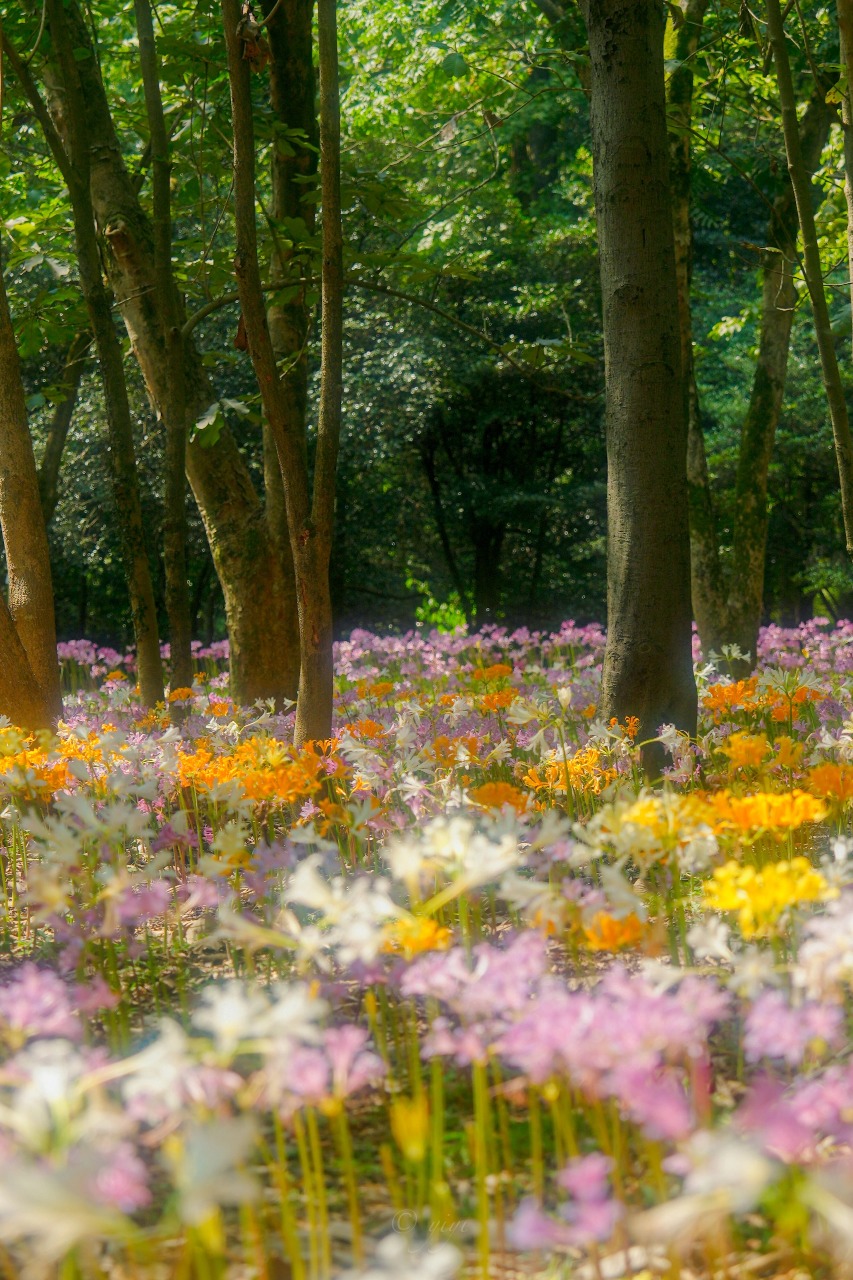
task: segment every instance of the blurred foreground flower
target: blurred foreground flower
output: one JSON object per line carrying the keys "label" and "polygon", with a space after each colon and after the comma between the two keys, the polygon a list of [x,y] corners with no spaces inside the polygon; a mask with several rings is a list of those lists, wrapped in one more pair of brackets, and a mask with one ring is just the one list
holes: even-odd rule
{"label": "blurred foreground flower", "polygon": [[348,1271],[339,1275],[336,1280],[450,1280],[461,1271],[463,1259],[461,1252],[449,1242],[434,1243],[429,1240],[420,1241],[412,1233],[398,1232],[382,1239],[376,1248],[374,1256],[364,1269]]}

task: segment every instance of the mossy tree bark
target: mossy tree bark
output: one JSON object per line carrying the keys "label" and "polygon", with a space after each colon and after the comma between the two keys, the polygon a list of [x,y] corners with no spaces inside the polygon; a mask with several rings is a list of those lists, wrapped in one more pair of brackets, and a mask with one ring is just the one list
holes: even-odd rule
{"label": "mossy tree bark", "polygon": [[48,728],[58,719],[62,708],[49,551],[31,438],[29,432],[20,364],[3,278],[0,270],[0,521],[8,574],[8,601],[0,593],[0,713],[26,729]]}
{"label": "mossy tree bark", "polygon": [[[697,701],[692,664],[690,573],[686,471],[687,429],[670,190],[663,52],[663,7],[655,0],[588,0],[584,7],[590,43],[592,139],[604,329],[608,479],[608,635],[604,664],[602,702],[606,716],[638,716],[643,739],[653,738],[666,721],[687,732],[695,733]],[[654,773],[664,756],[657,743],[645,751],[646,766]]]}
{"label": "mossy tree bark", "polygon": [[46,0],[47,25],[61,78],[66,141],[61,138],[26,66],[13,50],[10,54],[12,64],[37,116],[54,159],[66,183],[71,204],[79,277],[98,356],[106,403],[111,481],[137,652],[137,672],[142,702],[149,706],[163,699],[164,691],[155,602],[138,486],[132,424],[120,342],[113,321],[110,302],[103,280],[90,191],[89,174],[90,141],[86,134],[83,90],[78,73],[79,60],[65,24],[65,11],[61,0]]}
{"label": "mossy tree bark", "polygon": [[[292,567],[280,561],[265,510],[232,435],[226,428],[211,448],[189,440],[186,452],[186,472],[205,527],[216,571],[222,585],[231,651],[231,690],[239,702],[295,697],[298,653],[294,657],[291,636]],[[73,47],[86,55],[79,58],[78,73],[83,90],[86,134],[90,144],[90,189],[108,279],[124,322],[151,401],[162,417],[168,400],[166,340],[156,301],[157,281],[152,230],[134,182],[125,165],[90,32],[78,0],[66,0],[64,15]],[[208,408],[214,397],[193,339],[184,324],[184,378],[188,420],[194,421]],[[49,61],[44,68],[48,104],[57,133],[65,135],[62,89],[56,66]]]}

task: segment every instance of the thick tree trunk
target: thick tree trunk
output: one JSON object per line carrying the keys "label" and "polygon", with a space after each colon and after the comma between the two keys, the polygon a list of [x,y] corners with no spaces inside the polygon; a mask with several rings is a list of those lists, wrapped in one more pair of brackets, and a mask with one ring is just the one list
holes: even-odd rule
{"label": "thick tree trunk", "polygon": [[59,488],[59,477],[64,449],[74,412],[87,355],[92,343],[91,333],[83,332],[75,336],[67,352],[62,378],[63,399],[56,404],[53,412],[47,440],[38,471],[38,481],[45,524],[49,526],[58,504]]}
{"label": "thick tree trunk", "polygon": [[[608,474],[608,636],[604,664],[602,702],[607,716],[639,716],[641,737],[652,738],[665,721],[695,733],[697,701],[691,654],[691,603],[686,470],[687,430],[670,191],[663,56],[663,7],[655,0],[590,0],[585,7],[590,44],[593,160],[603,306]],[[645,761],[652,772],[661,766],[662,751],[648,748]]]}
{"label": "thick tree trunk", "polygon": [[[215,446],[207,448],[190,441],[186,453],[187,474],[200,510],[223,591],[231,651],[231,689],[237,702],[295,696],[288,601],[292,591],[292,566],[281,563],[267,525],[266,514],[230,431],[224,430]],[[168,400],[166,342],[156,305],[156,274],[151,230],[136,189],[124,163],[89,31],[77,0],[69,0],[65,12],[74,45],[90,54],[77,63],[84,91],[87,133],[91,148],[90,186],[96,218],[104,242],[104,263],[151,400],[161,413]],[[214,398],[192,340],[184,340],[187,413],[191,422],[203,412]],[[62,133],[63,105],[55,84],[50,84],[50,105],[58,128]]]}
{"label": "thick tree trunk", "polygon": [[[150,0],[134,0],[134,5],[151,148],[154,254],[157,288],[156,301],[166,347],[165,379],[167,394],[162,410],[166,432],[164,502],[164,564],[170,647],[170,680],[172,689],[192,687],[194,671],[186,558],[187,529],[185,468],[187,428],[186,387],[180,299],[172,269],[171,165],[170,151],[160,89],[160,72]],[[173,715],[182,715],[175,707]]]}
{"label": "thick tree trunk", "polygon": [[811,196],[811,186],[800,142],[793,85],[782,16],[779,0],[767,0],[768,33],[775,63],[789,173],[794,191],[803,241],[803,271],[812,306],[816,339],[820,356],[823,379],[832,424],[840,486],[841,506],[848,554],[853,555],[853,446],[845,397],[838,366],[823,280],[822,266]]}
{"label": "thick tree trunk", "polygon": [[32,443],[27,423],[26,404],[19,359],[4,284],[0,270],[0,522],[7,563],[9,600],[0,595],[0,714],[8,716],[12,722],[29,729],[50,727],[58,718],[62,710],[49,552]]}
{"label": "thick tree trunk", "polygon": [[296,691],[292,645],[288,643],[292,626],[294,592],[292,576],[286,579],[271,530],[269,515],[260,501],[231,433],[223,433],[214,449],[205,449],[193,444],[187,450],[187,472],[198,503],[223,595],[230,647],[231,692],[236,701],[249,704],[257,699],[295,699]]}

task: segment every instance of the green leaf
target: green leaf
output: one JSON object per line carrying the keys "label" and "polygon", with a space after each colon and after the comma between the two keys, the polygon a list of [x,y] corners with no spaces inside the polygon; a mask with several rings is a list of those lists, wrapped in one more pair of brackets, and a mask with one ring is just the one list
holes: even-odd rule
{"label": "green leaf", "polygon": [[442,69],[448,77],[455,79],[461,78],[469,74],[469,67],[464,57],[457,52],[450,52],[442,59],[441,66]]}
{"label": "green leaf", "polygon": [[191,434],[191,440],[204,448],[209,448],[216,444],[225,426],[225,421],[221,402],[215,401],[197,420]]}

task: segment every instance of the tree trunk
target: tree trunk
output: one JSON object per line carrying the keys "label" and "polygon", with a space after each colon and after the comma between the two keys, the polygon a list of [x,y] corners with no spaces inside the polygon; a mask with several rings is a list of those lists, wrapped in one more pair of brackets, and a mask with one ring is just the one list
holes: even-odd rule
{"label": "tree trunk", "polygon": [[309,485],[305,441],[293,384],[279,374],[265,311],[259,266],[255,212],[255,158],[249,63],[243,56],[238,0],[223,0],[222,8],[228,54],[234,140],[234,184],[236,239],[235,269],[248,344],[269,427],[277,449],[284,485],[289,533],[297,582],[300,638],[300,679],[295,736],[297,744],[330,737],[333,699],[332,623],[328,573],[334,511],[334,485],[341,412],[341,330],[342,260],[339,183],[339,123],[334,116],[337,103],[337,55],[333,0],[320,0],[321,130],[323,213],[323,339],[320,405],[313,494]]}
{"label": "tree trunk", "polygon": [[[590,42],[593,161],[603,307],[608,475],[608,633],[603,675],[602,704],[607,717],[638,716],[642,738],[652,738],[665,721],[694,734],[697,704],[692,665],[690,578],[686,469],[687,430],[670,191],[663,55],[663,10],[657,0],[589,0],[585,7]],[[656,772],[664,755],[657,745],[644,753],[647,769]]]}
{"label": "tree trunk", "polygon": [[850,99],[853,92],[853,0],[837,0],[837,21],[839,33],[842,75],[845,81],[845,88],[842,97],[842,116],[844,145],[845,191],[847,212],[848,274],[852,308],[853,304],[853,104]]}
{"label": "tree trunk", "polygon": [[113,324],[110,304],[103,282],[89,191],[89,143],[86,136],[76,58],[67,37],[60,0],[46,0],[51,39],[61,61],[62,95],[68,143],[67,152],[25,64],[4,39],[4,48],[29,99],[68,188],[71,203],[81,287],[88,310],[103,379],[109,435],[109,457],[113,491],[137,649],[137,668],[142,701],[149,705],[164,697],[155,605],[138,491],[132,428],[121,348]]}
{"label": "tree trunk", "polygon": [[[335,484],[342,418],[343,338],[343,248],[340,179],[340,107],[336,0],[317,0],[319,75],[322,226],[321,341],[321,381],[310,529],[304,548],[307,562],[304,569],[294,553],[304,618],[300,619],[301,659],[300,690],[296,728],[296,743],[330,736],[333,705],[333,637],[329,574],[335,510]],[[301,529],[297,540],[302,543],[304,534]]]}
{"label": "tree trunk", "polygon": [[434,435],[430,433],[421,440],[419,453],[432,498],[435,522],[450,577],[463,609],[470,613],[473,604],[465,587],[459,565],[451,542],[436,464],[437,443]]}
{"label": "tree trunk", "polygon": [[26,69],[16,56],[14,67],[41,123],[55,159],[69,189],[81,287],[88,310],[103,380],[109,436],[109,456],[113,493],[137,651],[137,670],[141,699],[146,706],[163,699],[163,682],[155,602],[138,487],[132,425],[120,343],[113,323],[110,303],[103,281],[89,188],[89,147],[77,61],[65,24],[61,0],[46,0],[51,39],[58,56],[62,80],[68,145],[66,151]]}
{"label": "tree trunk", "polygon": [[[762,299],[758,351],[749,404],[741,429],[736,487],[732,555],[724,571],[722,565],[695,378],[691,375],[688,391],[688,474],[693,608],[705,654],[736,644],[748,658],[731,669],[742,675],[754,667],[763,600],[767,528],[767,495],[769,464],[782,407],[795,302],[793,278],[798,226],[793,188],[786,176],[774,201],[761,262]],[[689,304],[689,270],[692,236],[689,214],[689,188],[683,179],[690,154],[685,142],[692,98],[679,68],[670,81],[670,122],[677,124],[670,141],[673,178],[674,224],[679,285],[683,356],[688,346],[692,362]],[[818,168],[833,114],[819,85],[808,104],[799,125],[800,150],[809,179]],[[690,0],[679,36],[679,50],[683,50],[692,8],[702,0]]]}
{"label": "tree trunk", "polygon": [[[273,215],[275,228],[272,278],[295,293],[288,302],[273,301],[268,310],[268,322],[274,350],[288,388],[287,407],[295,418],[289,429],[302,436],[307,451],[308,369],[307,346],[311,315],[305,298],[312,279],[310,268],[300,256],[302,238],[315,234],[316,204],[308,196],[307,180],[316,177],[318,138],[312,26],[315,0],[264,0],[264,12],[275,17],[266,28],[270,50],[270,101],[277,120],[288,132],[287,144],[272,148]],[[274,440],[267,426],[264,437],[265,492],[271,533],[283,563],[287,564],[288,619],[290,635],[291,682],[295,692],[299,682],[300,646],[297,597],[282,475]]]}
{"label": "tree trunk", "polygon": [[85,363],[92,342],[91,333],[83,332],[75,336],[67,352],[62,378],[63,399],[54,407],[47,440],[38,471],[38,483],[45,523],[49,526],[58,504],[58,483],[62,458],[76,403]]}
{"label": "tree trunk", "polygon": [[470,526],[471,538],[474,549],[474,587],[475,621],[477,626],[494,621],[497,615],[500,603],[500,561],[506,530],[504,525],[496,525],[483,519],[472,519]]}
{"label": "tree trunk", "polygon": [[29,433],[21,371],[3,278],[0,270],[0,521],[8,573],[8,603],[0,593],[0,713],[25,729],[50,728],[62,711],[49,550],[31,438]]}
{"label": "tree trunk", "polygon": [[[186,501],[186,444],[187,430],[186,385],[180,300],[172,269],[171,158],[160,89],[160,73],[150,0],[134,0],[144,92],[151,145],[154,257],[157,286],[156,302],[166,346],[165,380],[167,395],[162,408],[166,432],[164,503],[164,559],[166,598],[170,643],[170,683],[172,689],[192,687],[194,673],[189,596],[186,561],[187,524]],[[173,715],[183,714],[175,707]]]}
{"label": "tree trunk", "polygon": [[683,20],[672,35],[673,46],[671,53],[676,66],[667,82],[667,93],[670,160],[670,177],[676,271],[679,305],[681,355],[688,427],[687,467],[689,520],[691,540],[691,580],[693,609],[701,634],[705,634],[714,619],[723,613],[724,595],[716,525],[707,470],[700,407],[694,367],[692,321],[690,298],[693,248],[690,199],[692,172],[692,149],[693,65],[709,0],[687,0],[682,6]]}
{"label": "tree trunk", "polygon": [[[266,524],[278,563],[286,567],[281,589],[281,606],[280,631],[286,638],[285,649],[278,654],[281,678],[285,681],[288,701],[297,700],[300,672],[300,643],[296,583],[290,539],[284,486],[277,449],[268,422],[263,423],[263,450],[264,486],[266,501]],[[301,428],[305,436],[306,426],[303,416]]]}
{"label": "tree trunk", "polygon": [[811,185],[801,149],[792,79],[782,16],[779,0],[767,0],[768,33],[775,63],[789,173],[794,191],[803,240],[803,271],[810,297],[825,389],[831,418],[839,477],[843,523],[848,554],[853,555],[853,446],[845,397],[838,366],[823,280],[822,266],[811,196]]}
{"label": "tree trunk", "polygon": [[[263,698],[295,697],[288,608],[288,572],[292,582],[292,566],[281,564],[267,524],[266,514],[231,433],[225,429],[215,445],[207,448],[189,441],[186,452],[187,473],[203,522],[223,592],[231,652],[231,693],[237,701],[247,703]],[[156,305],[156,274],[151,230],[134,183],[125,166],[88,27],[77,0],[69,0],[64,12],[74,46],[90,55],[78,61],[78,72],[84,91],[87,135],[91,145],[90,181],[93,204],[104,247],[104,264],[152,403],[162,412],[168,400],[165,338]],[[207,409],[214,397],[191,338],[184,341],[187,412],[191,422]],[[63,105],[55,83],[49,83],[50,105],[58,130],[62,133]]]}

